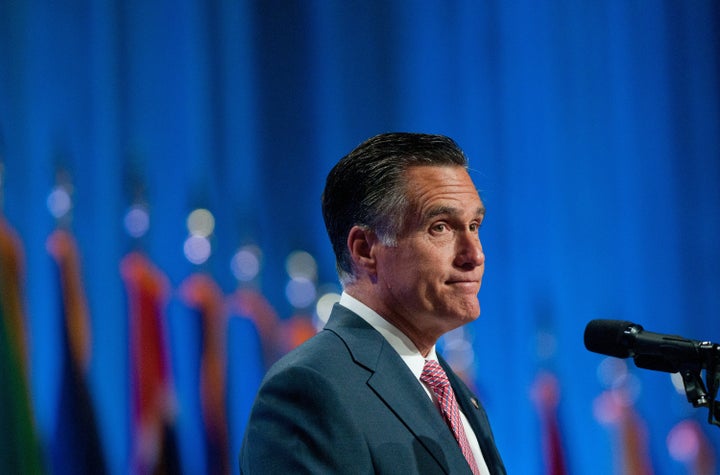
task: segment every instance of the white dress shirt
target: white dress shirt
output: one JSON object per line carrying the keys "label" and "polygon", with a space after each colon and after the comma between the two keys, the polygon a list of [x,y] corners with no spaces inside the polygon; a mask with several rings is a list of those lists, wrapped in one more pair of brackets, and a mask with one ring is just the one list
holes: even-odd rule
{"label": "white dress shirt", "polygon": [[[382,317],[373,310],[355,298],[343,291],[339,303],[343,306],[357,314],[362,318],[384,337],[400,356],[415,377],[421,384],[430,398],[437,406],[437,398],[431,389],[420,380],[426,359],[438,360],[434,344],[425,358],[411,340],[396,327]],[[489,475],[489,470],[482,454],[476,435],[461,409],[460,415],[467,438],[480,472],[483,475]]]}

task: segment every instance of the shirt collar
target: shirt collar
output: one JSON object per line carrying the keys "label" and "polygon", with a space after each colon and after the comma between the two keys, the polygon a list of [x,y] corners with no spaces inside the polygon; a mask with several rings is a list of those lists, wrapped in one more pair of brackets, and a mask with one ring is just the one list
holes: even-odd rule
{"label": "shirt collar", "polygon": [[339,304],[354,312],[380,333],[405,362],[416,378],[420,378],[424,365],[426,359],[430,359],[437,360],[435,345],[432,346],[427,357],[423,357],[412,341],[396,327],[362,302],[343,291],[340,299]]}

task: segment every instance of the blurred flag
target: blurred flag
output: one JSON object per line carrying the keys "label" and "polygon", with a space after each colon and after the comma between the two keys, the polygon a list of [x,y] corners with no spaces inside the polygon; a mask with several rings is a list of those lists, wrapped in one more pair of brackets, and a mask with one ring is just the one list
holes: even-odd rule
{"label": "blurred flag", "polygon": [[230,312],[235,315],[246,317],[254,323],[261,340],[265,369],[269,368],[277,359],[285,353],[286,345],[283,341],[283,334],[277,313],[267,299],[259,292],[250,288],[239,288],[229,297]]}
{"label": "blurred flag", "polygon": [[300,345],[316,334],[316,329],[313,323],[311,315],[298,313],[283,322],[281,336],[282,340],[281,351],[285,354]]}
{"label": "blurred flag", "polygon": [[33,413],[29,389],[29,376],[23,300],[21,287],[23,282],[22,267],[23,256],[20,240],[0,215],[0,388],[0,455],[0,473],[15,474],[39,474],[44,472],[44,466],[42,452]]}
{"label": "blurred flag", "polygon": [[617,472],[626,475],[653,475],[654,471],[649,453],[648,435],[644,422],[634,408],[633,399],[630,391],[622,386],[604,391],[595,401],[594,406],[595,417],[602,423],[614,429],[615,441],[615,456]]}
{"label": "blurred flag", "polygon": [[227,319],[223,293],[210,276],[203,274],[195,274],[185,279],[180,288],[180,294],[186,305],[197,310],[202,318],[201,330],[202,338],[200,377],[200,385],[201,407],[206,439],[206,473],[213,475],[226,475],[230,473],[230,459],[228,437],[226,394],[226,375],[227,355],[226,351]]}
{"label": "blurred flag", "polygon": [[47,249],[57,264],[61,297],[59,307],[61,311],[61,375],[56,425],[53,437],[51,454],[52,462],[52,473],[60,475],[105,474],[106,468],[102,446],[97,426],[93,401],[86,382],[86,377],[90,356],[90,335],[87,305],[81,278],[78,251],[73,237],[67,231],[59,229],[51,234],[47,242]]}
{"label": "blurred flag", "polygon": [[622,449],[623,468],[622,473],[630,475],[652,475],[654,472],[650,460],[649,454],[647,432],[644,424],[632,406],[625,406],[624,414],[620,421],[620,442]]}
{"label": "blurred flag", "polygon": [[568,474],[565,458],[565,453],[557,410],[560,398],[558,381],[554,374],[543,372],[538,375],[532,389],[532,398],[535,403],[541,422],[543,430],[543,445],[546,475],[564,475]]}
{"label": "blurred flag", "polygon": [[168,474],[181,473],[174,426],[175,400],[170,368],[164,313],[169,293],[169,284],[165,275],[159,270],[141,253],[133,252],[124,257],[120,265],[121,275],[125,284],[128,300],[129,322],[129,342],[132,430],[132,465],[134,472],[140,475],[151,474]]}
{"label": "blurred flag", "polygon": [[698,422],[691,420],[683,420],[672,428],[667,437],[667,446],[671,457],[685,465],[689,475],[716,475],[716,459],[713,446]]}

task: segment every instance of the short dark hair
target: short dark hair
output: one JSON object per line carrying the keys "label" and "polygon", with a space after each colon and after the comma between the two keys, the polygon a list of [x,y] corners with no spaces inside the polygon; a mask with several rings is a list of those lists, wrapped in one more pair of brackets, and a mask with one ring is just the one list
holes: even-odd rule
{"label": "short dark hair", "polygon": [[461,166],[467,169],[467,159],[455,141],[446,136],[415,133],[385,133],[373,137],[362,143],[337,163],[328,174],[322,198],[322,211],[327,231],[335,254],[338,274],[342,283],[350,282],[354,275],[351,258],[347,245],[347,236],[353,225],[363,226],[375,232],[379,238],[388,243],[394,242],[403,225],[407,202],[405,183],[405,171],[411,167],[420,166]]}

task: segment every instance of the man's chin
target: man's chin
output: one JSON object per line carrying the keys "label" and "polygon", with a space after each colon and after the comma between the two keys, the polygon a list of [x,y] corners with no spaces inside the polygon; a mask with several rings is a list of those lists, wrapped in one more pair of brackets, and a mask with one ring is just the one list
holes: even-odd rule
{"label": "man's chin", "polygon": [[478,319],[481,313],[480,307],[477,302],[474,304],[470,304],[463,308],[463,309],[456,313],[457,319],[461,325],[474,321]]}

